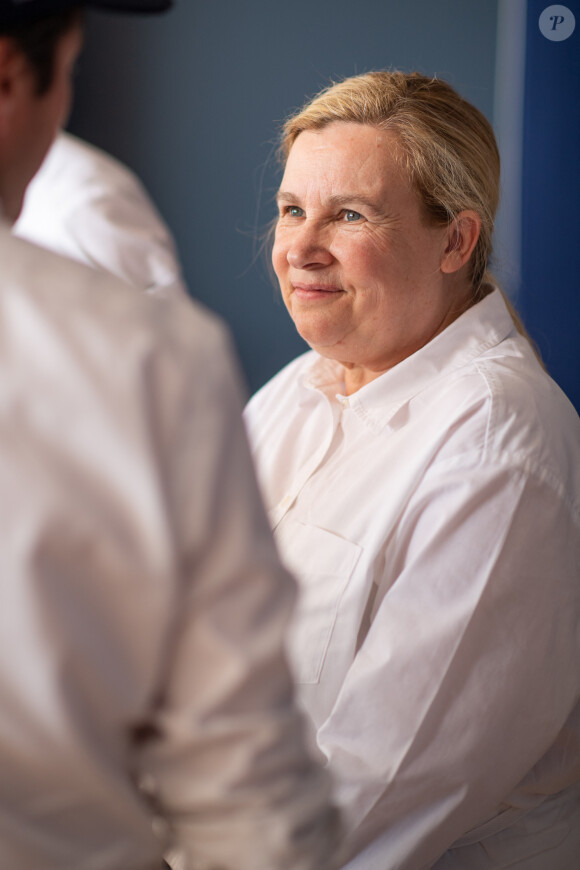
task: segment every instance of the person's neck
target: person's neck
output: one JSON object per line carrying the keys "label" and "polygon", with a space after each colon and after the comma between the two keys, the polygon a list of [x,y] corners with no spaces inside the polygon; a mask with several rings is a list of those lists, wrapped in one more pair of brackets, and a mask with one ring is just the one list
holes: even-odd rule
{"label": "person's neck", "polygon": [[474,297],[471,284],[466,281],[457,281],[457,285],[449,296],[453,301],[439,324],[420,341],[415,344],[409,344],[398,356],[388,359],[369,360],[362,364],[340,361],[344,369],[344,379],[346,395],[351,395],[394,367],[429,343],[471,307],[477,301]]}
{"label": "person's neck", "polygon": [[365,367],[346,364],[343,363],[344,369],[344,375],[345,393],[348,397],[353,394],[386,372],[388,368],[376,371]]}

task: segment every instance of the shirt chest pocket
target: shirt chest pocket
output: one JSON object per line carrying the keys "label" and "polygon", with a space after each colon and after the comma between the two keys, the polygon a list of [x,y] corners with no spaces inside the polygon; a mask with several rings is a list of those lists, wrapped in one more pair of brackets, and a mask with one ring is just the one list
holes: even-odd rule
{"label": "shirt chest pocket", "polygon": [[319,682],[341,602],[361,553],[360,546],[333,533],[286,517],[276,530],[277,543],[283,561],[299,582],[299,596],[288,639],[288,650],[295,678],[298,683],[310,684]]}

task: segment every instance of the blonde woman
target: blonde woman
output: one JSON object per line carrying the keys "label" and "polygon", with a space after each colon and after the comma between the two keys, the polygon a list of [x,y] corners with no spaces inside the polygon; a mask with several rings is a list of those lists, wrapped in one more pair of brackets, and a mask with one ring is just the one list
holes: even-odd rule
{"label": "blonde woman", "polygon": [[249,402],[246,418],[270,519],[284,560],[300,578],[301,596],[288,645],[302,703],[313,724],[313,737],[335,776],[339,798],[351,823],[348,870],[500,870],[575,870],[580,852],[580,424],[574,409],[543,368],[487,269],[499,186],[499,157],[492,129],[482,114],[442,81],[400,72],[377,72],[348,79],[325,90],[284,125],[283,172],[272,262],[291,318],[312,349],[285,368]]}

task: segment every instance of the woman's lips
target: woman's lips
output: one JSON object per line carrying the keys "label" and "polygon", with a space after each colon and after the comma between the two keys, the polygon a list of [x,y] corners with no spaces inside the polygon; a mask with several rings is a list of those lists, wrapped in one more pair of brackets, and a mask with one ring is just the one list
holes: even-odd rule
{"label": "woman's lips", "polygon": [[343,292],[341,288],[334,285],[326,284],[314,284],[297,283],[292,285],[296,297],[305,301],[329,298]]}

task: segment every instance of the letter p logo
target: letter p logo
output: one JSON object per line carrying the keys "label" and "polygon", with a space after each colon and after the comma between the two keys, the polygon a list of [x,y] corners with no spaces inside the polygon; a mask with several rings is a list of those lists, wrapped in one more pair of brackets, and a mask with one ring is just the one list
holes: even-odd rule
{"label": "letter p logo", "polygon": [[544,9],[539,18],[539,28],[544,37],[551,41],[561,41],[565,40],[571,36],[575,28],[575,17],[572,11],[568,7],[561,5],[551,5]]}

